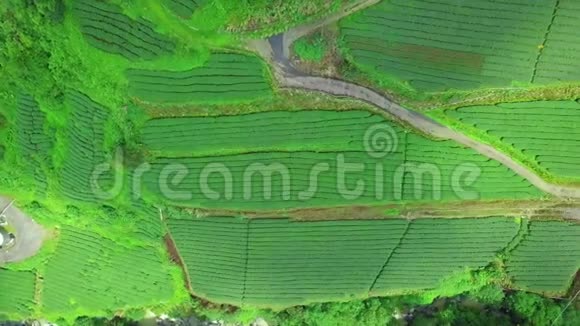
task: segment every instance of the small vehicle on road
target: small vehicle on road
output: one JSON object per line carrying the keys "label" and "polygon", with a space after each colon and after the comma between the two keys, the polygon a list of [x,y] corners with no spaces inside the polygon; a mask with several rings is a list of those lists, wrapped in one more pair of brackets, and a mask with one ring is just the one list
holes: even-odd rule
{"label": "small vehicle on road", "polygon": [[5,227],[9,226],[8,225],[8,220],[5,214],[7,210],[11,207],[14,202],[15,201],[11,201],[0,213],[0,250],[5,250],[9,248],[14,245],[15,241],[15,236],[14,234],[7,231]]}
{"label": "small vehicle on road", "polygon": [[15,236],[13,233],[9,233],[4,227],[0,226],[0,250],[4,250],[9,248],[14,245],[15,240]]}

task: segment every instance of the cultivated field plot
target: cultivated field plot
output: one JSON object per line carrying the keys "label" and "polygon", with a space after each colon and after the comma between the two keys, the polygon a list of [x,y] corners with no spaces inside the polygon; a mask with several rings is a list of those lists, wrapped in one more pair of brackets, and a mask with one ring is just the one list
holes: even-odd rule
{"label": "cultivated field plot", "polygon": [[[196,156],[265,151],[322,151],[329,152],[342,150],[357,151],[364,151],[364,139],[365,131],[374,125],[385,121],[383,117],[367,111],[298,111],[294,112],[282,111],[229,116],[201,117],[161,118],[149,120],[141,132],[141,140],[146,148],[162,156],[175,156],[186,155]],[[401,139],[404,137],[402,129],[393,125],[394,136]]]}
{"label": "cultivated field plot", "polygon": [[129,91],[130,95],[146,102],[168,104],[195,103],[212,103],[245,102],[271,96],[271,87],[266,79],[267,69],[263,62],[255,56],[230,53],[214,53],[204,66],[185,71],[159,71],[136,69],[128,69],[127,74],[129,82]]}
{"label": "cultivated field plot", "polygon": [[[392,0],[382,2],[344,20],[341,25],[347,57],[364,72],[377,76],[407,82],[414,88],[421,91],[441,91],[449,89],[470,89],[484,87],[510,86],[513,81],[528,83],[532,81],[536,63],[547,29],[551,22],[556,0],[529,2],[525,0],[507,1],[488,0],[472,2],[453,0],[430,1],[412,0]],[[570,39],[561,35],[569,43]],[[570,26],[569,31],[575,30]]]}
{"label": "cultivated field plot", "polygon": [[191,17],[196,9],[205,3],[205,0],[170,0],[165,3],[173,12],[173,13],[182,18],[187,19]]}
{"label": "cultivated field plot", "polygon": [[580,132],[578,128],[580,124],[580,104],[573,101],[544,101],[540,102],[509,103],[492,106],[473,106],[444,111],[448,116],[468,125],[473,126],[484,131],[492,137],[511,146],[537,162],[551,174],[560,177],[580,177]]}
{"label": "cultivated field plot", "polygon": [[[264,210],[271,210],[296,207],[320,207],[353,204],[370,204],[377,203],[377,197],[383,198],[382,202],[394,201],[394,190],[390,183],[377,191],[375,176],[377,165],[386,180],[394,180],[396,166],[402,163],[402,153],[398,153],[389,161],[384,163],[379,159],[369,158],[366,153],[356,152],[327,153],[305,152],[270,152],[268,153],[244,154],[225,156],[217,156],[198,158],[160,158],[151,162],[152,170],[144,174],[143,183],[145,189],[144,193],[151,193],[157,198],[178,206]],[[340,188],[336,181],[341,170],[338,166],[337,156],[342,157],[345,162],[356,162],[362,165],[363,171],[349,173],[344,175],[344,187]],[[362,182],[361,191],[347,201],[342,194],[349,196],[357,187],[357,181]]]}
{"label": "cultivated field plot", "polygon": [[450,141],[435,141],[404,131],[399,125],[365,111],[301,111],[297,112],[272,112],[223,117],[175,118],[154,119],[147,122],[142,133],[143,147],[156,157],[150,161],[152,168],[143,177],[144,192],[175,205],[212,208],[253,209],[259,210],[304,207],[318,207],[357,204],[374,204],[395,202],[512,199],[540,198],[542,194],[528,182],[499,163]]}
{"label": "cultivated field plot", "polygon": [[516,248],[510,252],[507,262],[507,270],[513,281],[515,287],[530,291],[556,295],[564,295],[569,288],[574,276],[580,268],[580,224],[549,221],[532,221],[529,226],[529,230]]}
{"label": "cultivated field plot", "polygon": [[[520,230],[526,224],[519,224],[517,219],[496,217],[473,219],[419,219],[410,221],[403,219],[300,222],[283,219],[196,218],[181,214],[169,217],[168,226],[188,271],[192,290],[195,294],[218,303],[276,308],[319,302],[415,292],[437,288],[445,279],[469,270],[475,270],[487,266],[517,238]],[[513,252],[507,267],[511,274],[514,262],[525,262],[517,268],[531,275],[552,275],[556,277],[552,283],[545,283],[547,289],[560,292],[570,281],[570,277],[578,268],[578,255],[572,252],[578,248],[578,226],[565,222],[550,222],[549,226],[538,226],[542,231],[538,232],[533,227],[531,233]],[[515,287],[528,288],[518,278],[514,277]],[[553,251],[563,246],[568,250],[566,254]],[[538,257],[534,261],[525,257]],[[561,236],[565,242],[560,245]]]}
{"label": "cultivated field plot", "polygon": [[115,311],[130,307],[154,306],[170,301],[173,297],[174,292],[171,275],[162,261],[158,250],[153,247],[143,247],[127,248],[94,233],[69,227],[62,228],[56,252],[48,261],[44,277],[42,293],[42,311],[47,314],[59,314],[80,311],[84,314],[95,315],[108,311]]}
{"label": "cultivated field plot", "polygon": [[409,134],[406,143],[405,160],[407,164],[403,186],[403,197],[406,201],[423,200],[481,200],[504,199],[521,199],[538,198],[542,196],[541,192],[526,180],[501,164],[482,155],[471,149],[463,147],[452,141],[435,141],[413,134]]}
{"label": "cultivated field plot", "polygon": [[[59,178],[63,194],[72,199],[83,201],[97,201],[91,182],[96,165],[108,162],[104,148],[105,126],[110,111],[87,96],[77,91],[70,91],[66,97],[67,105],[71,111],[70,123],[68,127],[68,148],[67,157],[59,174]],[[98,179],[103,189],[109,189],[104,186],[111,181],[112,173],[105,173]]]}
{"label": "cultivated field plot", "polygon": [[348,300],[354,298],[366,298],[375,278],[388,257],[399,242],[409,223],[405,220],[319,222],[305,222],[299,223],[278,219],[274,220],[254,220],[249,223],[248,258],[245,281],[244,304],[267,307],[274,305],[285,307],[292,305],[331,300]]}
{"label": "cultivated field plot", "polygon": [[32,272],[26,271],[15,271],[0,269],[0,282],[2,289],[0,297],[0,315],[6,315],[22,319],[30,315],[34,307],[36,275]]}
{"label": "cultivated field plot", "polygon": [[154,241],[157,245],[165,233],[164,227],[160,217],[160,213],[159,210],[141,200],[133,200],[132,205],[134,214],[126,218],[132,221],[135,221],[135,226],[136,228],[135,235],[145,241]]}
{"label": "cultivated field plot", "polygon": [[372,296],[386,295],[403,291],[419,291],[436,287],[444,278],[467,269],[477,269],[487,266],[494,258],[516,235],[520,226],[511,218],[483,218],[481,219],[418,219],[411,223],[400,244],[394,251],[371,291]]}
{"label": "cultivated field plot", "polygon": [[187,270],[193,292],[214,302],[241,305],[244,291],[244,275],[247,262],[248,222],[240,219],[228,218],[216,218],[201,220],[193,220],[192,217],[182,219],[178,216],[172,216],[168,223],[172,236]]}
{"label": "cultivated field plot", "polygon": [[538,63],[536,74],[534,81],[535,83],[542,84],[565,81],[573,81],[577,82],[580,78],[580,35],[577,30],[580,30],[580,21],[578,17],[580,14],[580,2],[573,0],[559,0],[554,20],[550,27],[547,39]]}
{"label": "cultivated field plot", "polygon": [[36,100],[31,95],[21,94],[18,99],[18,105],[16,119],[17,124],[16,133],[16,139],[22,161],[26,166],[27,171],[34,176],[37,189],[42,193],[46,191],[47,183],[45,172],[42,167],[49,168],[51,160],[50,154],[53,146],[53,135],[49,136],[45,130],[46,114],[40,108]]}
{"label": "cultivated field plot", "polygon": [[174,44],[166,37],[156,32],[153,25],[144,19],[134,20],[122,13],[122,9],[116,5],[101,1],[87,0],[76,0],[70,2],[73,4],[74,14],[80,25],[80,29],[88,42],[93,46],[103,51],[114,54],[120,55],[130,60],[144,59],[148,60],[172,53],[174,49]]}

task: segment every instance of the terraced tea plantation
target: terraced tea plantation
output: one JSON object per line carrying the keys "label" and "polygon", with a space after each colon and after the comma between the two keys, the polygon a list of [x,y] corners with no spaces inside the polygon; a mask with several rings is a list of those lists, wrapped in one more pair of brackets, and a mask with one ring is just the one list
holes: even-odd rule
{"label": "terraced tea plantation", "polygon": [[[200,156],[220,154],[237,154],[247,152],[286,151],[320,151],[327,152],[343,150],[354,151],[364,151],[364,136],[367,129],[384,121],[383,117],[370,112],[357,110],[341,112],[316,110],[295,112],[283,111],[275,111],[242,115],[198,117],[166,118],[150,119],[141,132],[141,140],[148,150],[160,156]],[[402,137],[402,129],[394,124],[393,129],[396,137]]]}
{"label": "terraced tea plantation", "polygon": [[41,110],[37,101],[31,95],[21,94],[19,98],[16,119],[19,126],[16,136],[21,160],[29,174],[33,176],[39,193],[44,193],[47,187],[46,170],[50,168],[49,159],[52,148],[54,142],[52,132],[47,130],[46,121],[46,114]]}
{"label": "terraced tea plantation", "polygon": [[349,60],[362,71],[378,79],[407,83],[413,88],[420,91],[443,91],[451,89],[465,90],[486,87],[508,87],[514,82],[544,84],[578,80],[578,52],[567,44],[577,44],[580,38],[574,31],[578,29],[578,21],[573,18],[580,7],[574,0],[554,1],[497,1],[487,0],[468,3],[454,0],[431,1],[411,0],[384,1],[347,18],[341,24],[341,31],[344,38],[343,46]]}
{"label": "terraced tea plantation", "polygon": [[517,234],[519,227],[513,219],[497,218],[485,219],[461,219],[457,220],[447,219],[419,219],[411,222],[405,234],[380,274],[371,290],[371,295],[379,295],[387,293],[395,293],[403,291],[419,291],[436,287],[441,279],[463,269],[477,269],[485,266],[493,260],[497,253],[507,246]]}
{"label": "terraced tea plantation", "polygon": [[[421,219],[410,221],[401,219],[341,221],[295,222],[284,219],[266,219],[244,220],[237,218],[213,218],[199,219],[181,214],[171,216],[168,222],[169,230],[186,265],[193,293],[215,302],[241,305],[279,308],[316,302],[364,298],[370,296],[401,294],[410,291],[420,291],[435,288],[445,279],[468,269],[479,269],[491,263],[499,252],[510,246],[515,246],[513,261],[521,261],[517,256],[526,257],[530,243],[535,243],[533,236],[543,241],[541,253],[536,257],[547,257],[539,264],[561,258],[558,234],[565,235],[570,248],[578,248],[580,237],[573,237],[576,228],[565,222],[551,222],[549,229],[555,237],[549,237],[534,231],[536,222],[532,222],[530,237],[515,243],[520,226],[515,219],[506,218],[462,219]],[[571,282],[574,268],[580,267],[580,257],[574,255],[558,264],[542,264],[543,270],[536,275],[555,275],[554,283],[545,283],[546,287],[534,289],[554,293],[562,293]],[[522,286],[521,280],[515,274],[514,287]],[[215,246],[214,241],[217,236],[224,245]],[[538,227],[542,228],[542,222],[538,222]]]}
{"label": "terraced tea plantation", "polygon": [[[580,77],[580,1],[570,0],[385,0],[381,1],[321,0],[256,1],[189,0],[145,1],[110,0],[4,0],[0,6],[0,65],[4,79],[0,85],[0,234],[0,270],[0,322],[23,320],[68,325],[115,323],[180,323],[185,314],[248,325],[257,315],[274,319],[269,325],[378,325],[420,322],[426,313],[433,324],[504,324],[504,320],[525,324],[574,324],[564,318],[580,316],[569,309],[579,288],[580,248],[580,98],[577,83]],[[484,103],[464,108],[456,103]],[[302,35],[301,44],[287,41]],[[275,34],[299,26],[283,36]]]}
{"label": "terraced tea plantation", "polygon": [[191,17],[196,9],[204,4],[205,0],[170,0],[166,2],[168,7],[178,16],[182,18],[187,19]]}
{"label": "terraced tea plantation", "polygon": [[535,75],[533,81],[538,84],[544,84],[563,81],[568,82],[580,80],[580,54],[578,45],[580,40],[580,36],[576,32],[580,27],[580,21],[574,18],[580,14],[580,5],[577,1],[571,0],[558,0],[556,8],[554,12],[554,19],[549,28],[549,33],[545,43],[542,48],[541,56],[538,61]]}
{"label": "terraced tea plantation", "polygon": [[[302,207],[323,207],[354,204],[389,203],[397,200],[410,201],[465,200],[515,198],[522,199],[539,198],[543,195],[525,180],[498,163],[449,141],[434,141],[406,131],[396,124],[365,111],[299,111],[295,112],[270,112],[236,116],[193,118],[167,118],[150,120],[143,129],[142,141],[156,158],[151,161],[151,169],[143,175],[144,193],[179,206],[260,210]],[[384,148],[372,149],[374,127],[386,143]],[[346,173],[345,166],[357,164]],[[211,148],[219,148],[216,153],[212,155]]]}
{"label": "terraced tea plantation", "polygon": [[521,242],[510,254],[507,264],[508,273],[514,281],[515,287],[530,291],[554,294],[566,292],[570,285],[570,281],[577,272],[580,266],[580,253],[578,249],[580,245],[580,223],[564,223],[552,221],[533,221],[530,225]]}
{"label": "terraced tea plantation", "polygon": [[565,178],[580,178],[580,134],[576,129],[580,122],[580,104],[573,101],[547,101],[538,102],[507,103],[490,106],[480,106],[466,107],[445,111],[446,115],[466,125],[484,131],[493,140],[502,142],[520,152],[531,159],[553,176]]}
{"label": "terraced tea plantation", "polygon": [[0,284],[2,284],[2,295],[0,295],[0,314],[5,314],[11,316],[24,316],[29,315],[32,313],[35,303],[35,289],[36,277],[35,273],[28,271],[13,271],[4,269],[0,269]]}
{"label": "terraced tea plantation", "polygon": [[0,281],[7,296],[0,296],[0,313],[14,314],[14,316],[27,316],[33,311],[41,311],[44,316],[65,316],[74,312],[96,316],[123,309],[159,306],[173,301],[178,290],[174,288],[170,269],[158,250],[153,247],[135,247],[129,248],[102,237],[95,233],[65,226],[61,231],[56,251],[48,261],[42,275],[42,282],[36,282],[36,275],[32,272],[17,272],[0,269]]}
{"label": "terraced tea plantation", "polygon": [[[106,164],[111,159],[106,156],[104,141],[105,135],[105,126],[109,113],[108,109],[97,103],[84,94],[76,91],[72,91],[67,94],[67,105],[71,112],[71,118],[74,123],[70,125],[68,132],[68,139],[69,143],[67,157],[62,168],[59,172],[59,178],[63,194],[73,199],[90,202],[97,201],[95,187],[92,186],[93,174],[97,165]],[[112,180],[112,171],[104,171],[96,181],[106,190]]]}
{"label": "terraced tea plantation", "polygon": [[261,60],[254,56],[230,53],[215,53],[204,66],[185,71],[155,71],[136,69],[127,70],[127,77],[129,81],[129,95],[148,102],[169,104],[174,103],[208,103],[239,102],[250,101],[271,96],[270,86],[266,79],[266,69]]}
{"label": "terraced tea plantation", "polygon": [[75,18],[77,18],[82,32],[88,42],[97,49],[113,54],[118,54],[130,60],[147,59],[154,59],[160,56],[169,54],[173,52],[175,46],[169,38],[156,32],[153,24],[143,19],[135,20],[123,14],[121,8],[113,4],[107,2],[87,0],[75,0],[69,2],[73,5]]}

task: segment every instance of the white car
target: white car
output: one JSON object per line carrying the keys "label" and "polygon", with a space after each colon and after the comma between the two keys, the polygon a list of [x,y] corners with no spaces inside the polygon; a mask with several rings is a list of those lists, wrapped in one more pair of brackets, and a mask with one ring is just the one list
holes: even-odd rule
{"label": "white car", "polygon": [[0,249],[5,249],[9,248],[14,245],[15,239],[15,238],[14,234],[10,233],[7,231],[2,227],[0,227]]}

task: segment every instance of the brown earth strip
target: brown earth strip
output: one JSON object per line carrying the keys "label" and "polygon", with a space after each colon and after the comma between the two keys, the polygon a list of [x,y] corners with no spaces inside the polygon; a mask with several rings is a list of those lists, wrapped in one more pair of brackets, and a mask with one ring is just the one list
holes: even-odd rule
{"label": "brown earth strip", "polygon": [[524,217],[532,219],[551,219],[575,221],[580,222],[580,202],[550,201],[487,201],[457,202],[437,203],[395,204],[371,206],[352,206],[325,208],[313,208],[286,210],[263,211],[186,209],[194,217],[212,217],[241,216],[252,219],[265,218],[287,218],[299,221],[334,220],[377,219],[406,218],[410,219],[425,218],[471,218],[497,216],[516,217]]}

